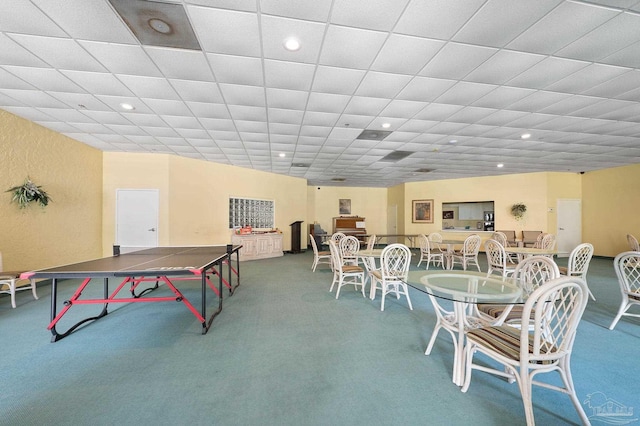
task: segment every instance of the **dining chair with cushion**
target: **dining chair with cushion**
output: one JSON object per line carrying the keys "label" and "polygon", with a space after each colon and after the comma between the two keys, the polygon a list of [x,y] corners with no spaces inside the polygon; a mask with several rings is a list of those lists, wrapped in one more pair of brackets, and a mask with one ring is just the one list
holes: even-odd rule
{"label": "dining chair with cushion", "polygon": [[640,305],[640,252],[636,251],[627,251],[617,255],[613,261],[622,297],[622,301],[617,314],[608,329],[613,330],[622,316],[627,316],[640,318],[640,313],[628,313],[628,310],[634,305]]}
{"label": "dining chair with cushion", "polygon": [[[511,231],[514,237],[514,242],[510,244],[508,237],[504,232],[500,231],[495,231],[490,238],[500,243],[504,247],[502,248],[510,247],[512,244],[515,245],[515,231]],[[508,262],[514,264],[518,263],[518,259],[517,254],[513,253],[506,253],[506,255]]]}
{"label": "dining chair with cushion", "polygon": [[2,253],[0,253],[0,294],[5,293],[10,295],[10,301],[12,308],[16,308],[15,295],[17,291],[31,290],[33,297],[37,300],[38,298],[36,290],[36,284],[35,279],[30,279],[27,284],[25,281],[18,278],[18,274],[3,274]]}
{"label": "dining chair with cushion", "polygon": [[435,266],[437,262],[440,266],[440,267],[444,267],[444,257],[442,252],[438,251],[432,252],[430,243],[428,238],[424,234],[420,234],[418,238],[419,238],[420,250],[420,259],[417,265],[418,268],[423,260],[426,262],[426,267],[427,271],[431,262]]}
{"label": "dining chair with cushion", "polygon": [[[588,243],[582,243],[575,247],[570,254],[567,265],[567,267],[559,267],[560,274],[567,276],[578,276],[587,282],[586,278],[590,262],[594,252],[594,248],[592,244]],[[596,300],[590,289],[589,294],[592,300]]]}
{"label": "dining chair with cushion", "polygon": [[481,243],[480,235],[474,234],[466,238],[460,251],[453,251],[451,254],[451,269],[455,266],[456,262],[460,264],[465,271],[469,265],[474,263],[480,273],[481,270],[478,261],[478,256]]}
{"label": "dining chair with cushion", "polygon": [[331,265],[331,255],[330,251],[319,251],[315,240],[312,234],[310,234],[310,241],[313,249],[314,255],[314,259],[312,265],[312,271],[315,272],[317,265],[322,264],[326,264]]}
{"label": "dining chair with cushion", "polygon": [[[517,328],[507,325],[483,327],[471,330],[467,334],[467,343],[465,347],[465,379],[461,391],[468,392],[473,370],[488,372],[517,382],[522,396],[527,425],[535,425],[532,398],[532,386],[536,385],[568,394],[583,424],[591,424],[576,394],[570,367],[570,359],[577,329],[588,301],[588,288],[583,279],[576,277],[561,277],[548,282],[533,291],[523,306],[521,322],[531,321],[533,330],[523,327]],[[559,372],[562,385],[533,380],[538,373]],[[491,368],[486,363],[478,364],[473,363],[475,353],[480,353],[503,365],[503,369]]]}
{"label": "dining chair with cushion", "polygon": [[510,265],[508,259],[507,255],[502,244],[494,239],[490,239],[485,241],[484,245],[487,259],[488,267],[487,276],[489,276],[495,271],[499,272],[504,279],[515,272],[515,265]]}
{"label": "dining chair with cushion", "polygon": [[345,264],[342,259],[338,245],[331,239],[329,243],[332,259],[333,271],[334,273],[332,283],[329,291],[332,292],[335,285],[337,284],[336,300],[339,298],[340,291],[343,286],[352,283],[357,291],[360,285],[363,297],[365,297],[365,271],[361,266]]}
{"label": "dining chair with cushion", "polygon": [[628,233],[626,237],[631,251],[640,251],[640,244],[634,235]]}
{"label": "dining chair with cushion", "polygon": [[359,258],[358,253],[360,249],[360,241],[354,236],[346,236],[340,240],[338,245],[343,263],[347,264],[356,265],[358,264]]}
{"label": "dining chair with cushion", "polygon": [[440,244],[443,240],[443,238],[441,234],[437,232],[432,232],[434,233],[430,233],[427,237],[429,240],[431,251],[433,253],[446,253],[446,250],[443,250]]}
{"label": "dining chair with cushion", "polygon": [[371,285],[375,286],[371,291],[373,301],[379,283],[382,295],[381,304],[381,311],[384,311],[386,294],[394,294],[398,300],[402,294],[405,296],[410,310],[414,310],[413,309],[408,290],[407,280],[411,259],[411,252],[408,246],[397,243],[388,245],[384,248],[381,254],[381,265],[377,279],[374,280]]}
{"label": "dining chair with cushion", "polygon": [[[559,269],[556,263],[548,257],[539,255],[527,257],[517,264],[512,276],[516,283],[523,291],[525,297],[540,286],[547,282],[560,277]],[[482,323],[486,325],[501,325],[505,323],[512,325],[521,326],[520,322],[522,319],[522,304],[511,304],[507,305],[495,304],[477,304],[475,307],[475,314]]]}

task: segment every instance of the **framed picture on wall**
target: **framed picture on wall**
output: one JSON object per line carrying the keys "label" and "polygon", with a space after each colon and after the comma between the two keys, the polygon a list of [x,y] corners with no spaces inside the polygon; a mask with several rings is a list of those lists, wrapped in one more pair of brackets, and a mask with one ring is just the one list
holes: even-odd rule
{"label": "framed picture on wall", "polygon": [[412,223],[434,223],[433,206],[433,200],[412,200]]}
{"label": "framed picture on wall", "polygon": [[351,214],[351,200],[349,199],[339,199],[339,214],[342,215],[347,214]]}

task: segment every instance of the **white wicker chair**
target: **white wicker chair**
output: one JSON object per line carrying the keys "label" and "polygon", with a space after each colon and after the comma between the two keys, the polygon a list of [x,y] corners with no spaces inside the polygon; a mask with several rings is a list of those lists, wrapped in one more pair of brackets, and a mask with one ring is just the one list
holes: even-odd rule
{"label": "white wicker chair", "polygon": [[[532,398],[532,386],[537,385],[568,394],[583,424],[590,424],[575,390],[570,369],[570,359],[577,328],[588,301],[588,288],[583,279],[575,277],[560,277],[537,288],[528,298],[523,308],[521,321],[525,322],[530,320],[533,325],[532,331],[526,327],[516,328],[507,325],[484,327],[469,331],[465,348],[465,379],[461,390],[466,393],[469,388],[473,369],[488,372],[517,382],[521,392],[527,425],[535,425]],[[536,374],[557,371],[560,375],[562,382],[561,386],[534,380]],[[475,353],[481,353],[503,365],[503,370],[488,367],[486,363],[474,365],[473,360]]]}
{"label": "white wicker chair", "polygon": [[640,313],[628,313],[629,308],[634,305],[640,305],[640,253],[637,251],[627,251],[617,255],[614,260],[614,266],[618,280],[622,297],[622,301],[617,314],[609,328],[612,331],[622,316],[627,316],[640,318]]}
{"label": "white wicker chair", "polygon": [[[570,276],[576,276],[581,278],[587,282],[586,276],[588,271],[589,265],[594,252],[594,247],[589,243],[582,243],[575,247],[570,254],[567,265],[567,267],[560,267],[559,270],[561,275]],[[592,300],[596,300],[592,292],[589,289],[589,294]]]}
{"label": "white wicker chair", "polygon": [[451,269],[455,266],[456,262],[461,264],[463,270],[466,270],[468,265],[475,264],[479,272],[481,271],[478,261],[478,255],[481,242],[480,235],[474,234],[466,238],[460,251],[454,251],[451,255]]}
{"label": "white wicker chair", "polygon": [[631,251],[640,251],[640,244],[634,235],[628,233],[626,237]]}
{"label": "white wicker chair", "polygon": [[411,253],[410,248],[403,244],[396,243],[386,246],[383,250],[381,256],[381,267],[377,274],[377,279],[373,280],[371,285],[375,286],[372,290],[372,301],[375,297],[375,293],[377,289],[377,285],[379,282],[382,294],[381,311],[384,311],[386,294],[395,294],[398,300],[402,294],[406,297],[409,308],[413,310],[412,305],[408,291],[407,279],[411,260]]}
{"label": "white wicker chair", "polygon": [[373,234],[369,236],[367,242],[367,250],[373,250],[375,247],[376,240],[377,238],[376,234]]}
{"label": "white wicker chair", "polygon": [[442,251],[436,251],[432,252],[430,243],[428,239],[424,234],[420,234],[418,238],[420,246],[420,259],[417,265],[418,268],[423,260],[426,262],[426,268],[428,271],[430,263],[436,264],[436,262],[439,263],[440,267],[444,267],[444,257]]}
{"label": "white wicker chair", "polygon": [[[556,263],[548,257],[544,256],[529,256],[516,265],[512,278],[516,281],[526,294],[530,294],[541,285],[549,281],[560,277],[559,269]],[[477,304],[475,308],[475,314],[481,322],[487,325],[501,325],[504,323],[520,326],[520,322],[522,317],[522,305],[481,304]]]}
{"label": "white wicker chair", "polygon": [[356,237],[352,236],[346,236],[339,240],[338,245],[343,263],[347,264],[358,265],[359,257],[358,253],[360,249],[360,242]]}
{"label": "white wicker chair", "polygon": [[315,272],[316,268],[319,264],[326,264],[331,265],[331,255],[330,251],[319,251],[315,240],[312,234],[308,234],[310,235],[310,239],[314,254],[314,259],[312,265],[312,271]]}
{"label": "white wicker chair", "polygon": [[509,264],[507,255],[502,244],[496,240],[490,239],[485,241],[484,245],[487,258],[488,267],[487,276],[489,276],[495,271],[499,271],[503,279],[514,273],[515,269],[515,265],[511,266]]}
{"label": "white wicker chair", "polygon": [[338,299],[341,289],[344,285],[353,284],[356,290],[357,290],[360,285],[363,297],[365,297],[365,273],[364,269],[356,265],[345,265],[341,257],[340,250],[334,240],[330,240],[330,248],[334,273],[332,283],[329,291],[332,292],[335,285],[337,284],[336,300]]}

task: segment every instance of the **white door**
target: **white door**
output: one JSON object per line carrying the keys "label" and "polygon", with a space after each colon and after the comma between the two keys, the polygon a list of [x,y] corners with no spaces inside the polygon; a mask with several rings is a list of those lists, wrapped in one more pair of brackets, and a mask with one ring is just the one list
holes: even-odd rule
{"label": "white door", "polygon": [[158,246],[158,225],[159,203],[159,190],[155,189],[118,189],[116,195],[116,244],[124,248],[125,253],[127,247],[154,247]]}
{"label": "white door", "polygon": [[582,243],[581,226],[581,200],[577,199],[557,199],[557,249],[561,254],[558,256],[566,256],[578,245]]}
{"label": "white door", "polygon": [[[389,205],[387,213],[387,234],[397,234],[397,205]],[[387,244],[397,243],[397,238],[393,237],[387,237]]]}

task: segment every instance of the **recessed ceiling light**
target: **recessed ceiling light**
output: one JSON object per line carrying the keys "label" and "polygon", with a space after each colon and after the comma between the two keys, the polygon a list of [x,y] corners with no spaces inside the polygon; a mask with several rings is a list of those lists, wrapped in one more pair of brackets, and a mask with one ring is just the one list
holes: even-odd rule
{"label": "recessed ceiling light", "polygon": [[454,144],[458,142],[456,139],[451,139],[453,140],[449,140],[450,145],[451,144]]}
{"label": "recessed ceiling light", "polygon": [[120,106],[122,109],[127,110],[134,110],[135,108],[134,106],[128,103],[121,103]]}
{"label": "recessed ceiling light", "polygon": [[287,155],[285,153],[281,153],[280,152],[279,157],[283,158]]}
{"label": "recessed ceiling light", "polygon": [[502,163],[500,163],[496,165],[498,166],[496,167],[500,168],[504,167],[504,164]]}
{"label": "recessed ceiling light", "polygon": [[297,38],[293,37],[288,38],[284,40],[284,48],[290,51],[295,51],[299,50],[301,46],[300,42]]}
{"label": "recessed ceiling light", "polygon": [[531,137],[531,134],[529,133],[525,133],[521,135],[521,139],[527,139]]}
{"label": "recessed ceiling light", "polygon": [[389,123],[383,123],[382,126],[384,128],[390,128],[391,124]]}

